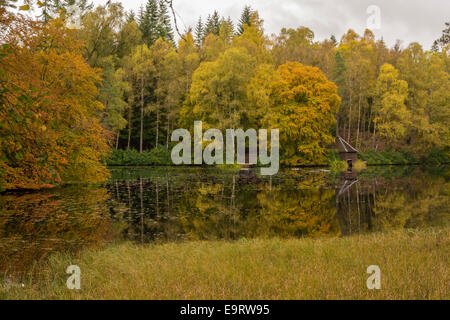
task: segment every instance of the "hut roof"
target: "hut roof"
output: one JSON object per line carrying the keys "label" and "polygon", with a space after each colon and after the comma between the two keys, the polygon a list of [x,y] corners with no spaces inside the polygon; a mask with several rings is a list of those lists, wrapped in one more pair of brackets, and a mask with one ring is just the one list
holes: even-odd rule
{"label": "hut roof", "polygon": [[338,149],[340,153],[358,153],[358,150],[353,147],[346,141],[341,137],[339,135],[336,139],[336,141],[337,149]]}

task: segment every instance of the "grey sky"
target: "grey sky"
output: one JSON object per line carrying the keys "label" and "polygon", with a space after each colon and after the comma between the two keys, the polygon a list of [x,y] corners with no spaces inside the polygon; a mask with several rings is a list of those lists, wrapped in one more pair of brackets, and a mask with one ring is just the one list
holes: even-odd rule
{"label": "grey sky", "polygon": [[[397,39],[403,40],[405,46],[409,43],[415,41],[420,42],[426,49],[430,48],[434,40],[440,37],[446,21],[450,21],[450,0],[444,0],[307,0],[173,0],[175,9],[178,15],[179,23],[182,30],[190,26],[194,27],[200,15],[204,19],[216,9],[222,16],[231,17],[236,23],[244,6],[248,4],[258,11],[264,20],[265,29],[267,34],[279,33],[282,27],[295,28],[302,26],[306,26],[312,29],[315,33],[317,41],[329,37],[334,33],[338,39],[350,28],[361,34],[366,27],[366,22],[369,17],[365,10],[371,5],[376,5],[380,7],[381,13],[381,30],[374,30],[378,39],[382,37],[391,47]],[[127,10],[132,9],[137,11],[141,4],[145,4],[146,0],[127,0],[122,2]],[[104,4],[107,0],[93,0],[97,4]]]}

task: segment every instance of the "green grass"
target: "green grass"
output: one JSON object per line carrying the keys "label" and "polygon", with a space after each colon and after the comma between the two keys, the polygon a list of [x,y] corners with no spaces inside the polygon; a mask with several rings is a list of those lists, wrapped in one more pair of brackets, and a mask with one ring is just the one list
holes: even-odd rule
{"label": "green grass", "polygon": [[[11,299],[446,299],[450,299],[449,270],[450,229],[415,231],[411,230],[344,238],[280,240],[242,240],[235,242],[198,242],[140,247],[129,243],[114,245],[101,249],[82,251],[77,257],[61,254],[53,255],[43,268],[43,274],[38,278],[26,280],[24,289],[3,287],[0,291],[0,298]],[[82,291],[69,291],[64,284],[68,276],[63,271],[71,264],[79,265],[82,273]],[[373,291],[366,288],[366,270],[369,265],[379,265],[382,273],[382,289]]]}

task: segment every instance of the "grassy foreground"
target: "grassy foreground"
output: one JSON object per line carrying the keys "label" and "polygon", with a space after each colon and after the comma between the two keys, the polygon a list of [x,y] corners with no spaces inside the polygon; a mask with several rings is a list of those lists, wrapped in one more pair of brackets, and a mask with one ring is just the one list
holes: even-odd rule
{"label": "grassy foreground", "polygon": [[[7,299],[450,299],[449,273],[450,229],[421,231],[404,231],[338,239],[260,240],[243,240],[236,242],[199,242],[141,247],[131,244],[114,245],[101,249],[83,251],[76,258],[61,254],[53,255],[44,267],[41,277],[25,282],[25,288],[0,286],[0,298]],[[65,284],[68,277],[64,272],[71,263],[81,267],[81,291],[69,291]],[[366,270],[369,265],[379,265],[382,273],[382,289],[373,291],[366,288],[367,275]]]}

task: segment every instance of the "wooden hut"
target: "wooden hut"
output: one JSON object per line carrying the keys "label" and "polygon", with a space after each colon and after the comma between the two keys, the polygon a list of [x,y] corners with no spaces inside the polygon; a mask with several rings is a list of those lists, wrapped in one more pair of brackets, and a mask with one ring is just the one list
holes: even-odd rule
{"label": "wooden hut", "polygon": [[336,139],[336,146],[340,154],[340,157],[342,161],[346,161],[348,165],[349,169],[352,169],[357,160],[358,151],[347,142],[342,137],[338,136]]}

